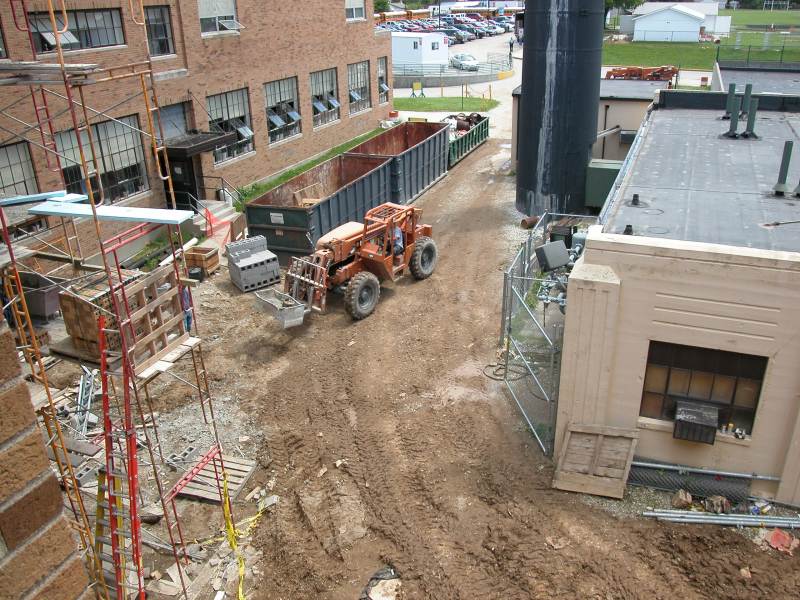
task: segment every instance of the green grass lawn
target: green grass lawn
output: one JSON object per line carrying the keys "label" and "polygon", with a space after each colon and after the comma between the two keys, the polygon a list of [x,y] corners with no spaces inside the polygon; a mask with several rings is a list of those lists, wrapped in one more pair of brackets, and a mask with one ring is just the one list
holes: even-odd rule
{"label": "green grass lawn", "polygon": [[[245,203],[286,182],[296,176],[328,160],[346,152],[365,141],[374,137],[386,130],[380,128],[376,128],[369,132],[346,142],[329,150],[317,158],[312,159],[285,171],[278,176],[264,182],[255,183],[238,190]],[[244,206],[236,206],[237,210],[242,211]]]}
{"label": "green grass lawn", "polygon": [[722,9],[718,12],[722,16],[732,16],[732,25],[742,27],[749,25],[769,25],[774,24],[776,27],[794,25],[800,25],[800,10],[780,11],[769,11],[750,9],[730,10]]}
{"label": "green grass lawn", "polygon": [[642,66],[650,66],[673,65],[683,69],[689,69],[712,70],[716,56],[716,45],[711,43],[628,42],[604,43],[603,54],[603,65]]}
{"label": "green grass lawn", "polygon": [[399,110],[429,112],[474,112],[491,110],[500,104],[497,100],[471,97],[436,97],[414,98],[399,98],[395,97],[393,103],[395,109]]}

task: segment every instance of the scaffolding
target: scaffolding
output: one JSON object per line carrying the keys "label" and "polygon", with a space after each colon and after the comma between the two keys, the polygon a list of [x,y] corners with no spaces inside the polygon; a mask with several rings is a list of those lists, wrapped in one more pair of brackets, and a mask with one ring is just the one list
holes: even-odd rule
{"label": "scaffolding", "polygon": [[[0,200],[0,222],[5,252],[0,252],[0,269],[4,292],[3,313],[11,312],[21,352],[30,369],[32,379],[43,387],[47,402],[38,410],[71,516],[94,591],[99,598],[146,598],[140,509],[144,500],[139,466],[150,466],[169,541],[168,548],[177,568],[179,592],[188,599],[187,552],[176,504],[177,495],[210,464],[213,468],[213,483],[228,526],[232,523],[231,500],[227,492],[225,469],[196,319],[190,333],[194,307],[182,249],[181,221],[190,218],[173,210],[144,209],[126,218],[105,203],[91,119],[99,117],[121,123],[148,138],[158,178],[163,182],[171,206],[175,210],[175,197],[160,119],[156,119],[159,107],[151,59],[114,67],[66,63],[61,39],[70,29],[64,0],[46,0],[46,17],[49,21],[56,62],[40,62],[25,0],[9,0],[16,28],[28,34],[32,61],[7,61],[0,65],[0,86],[25,86],[31,92],[0,108],[0,130],[11,137],[1,142],[24,141],[44,151],[48,169],[59,174],[66,189],[62,165],[80,166],[86,205],[70,204],[61,192]],[[96,235],[102,267],[108,289],[104,303],[96,303],[102,406],[101,428],[105,463],[98,476],[94,526],[69,455],[58,405],[50,386],[36,330],[26,302],[21,271],[32,270],[46,277],[54,270],[42,266],[38,260],[82,266],[85,261],[78,236],[77,217],[89,217]],[[167,470],[148,385],[167,372],[192,389],[214,442],[193,467],[170,487],[164,479]],[[172,263],[149,274],[132,278],[124,275],[119,254],[131,242],[166,230]],[[37,209],[56,225],[21,240],[13,240],[3,207],[42,202]],[[128,79],[138,80],[138,92],[103,110],[89,107],[84,88]],[[140,95],[143,99],[147,130],[130,127],[108,113]],[[58,149],[54,122],[67,114],[77,141],[79,161],[71,159]],[[140,224],[104,240],[101,221],[138,220]],[[12,114],[10,110],[26,99],[32,103],[33,124]],[[143,1],[130,2],[133,24],[145,30]],[[194,381],[171,372],[182,358],[188,356]],[[69,294],[72,280],[50,282]],[[152,212],[177,214],[174,219],[150,219]],[[53,98],[66,105],[54,111]]]}

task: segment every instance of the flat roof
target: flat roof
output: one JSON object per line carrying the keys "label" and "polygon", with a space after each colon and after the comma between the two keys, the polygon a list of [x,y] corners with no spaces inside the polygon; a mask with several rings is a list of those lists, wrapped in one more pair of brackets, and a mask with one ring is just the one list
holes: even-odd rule
{"label": "flat roof", "polygon": [[771,93],[795,95],[800,95],[800,72],[767,70],[720,68],[720,71],[724,92],[730,83],[735,83],[738,92],[743,92],[747,83],[753,84],[753,93]]}
{"label": "flat roof", "polygon": [[[627,224],[633,227],[633,235],[781,251],[800,252],[800,224],[768,225],[773,223],[800,219],[800,199],[790,193],[783,197],[775,196],[771,187],[776,183],[785,139],[794,141],[794,159],[790,166],[787,184],[792,191],[800,179],[800,158],[796,155],[800,147],[800,114],[772,111],[759,111],[755,129],[759,139],[732,139],[720,136],[728,129],[729,122],[720,120],[721,111],[705,109],[662,109],[653,110],[643,125],[622,176],[622,184],[606,205],[603,232],[622,234]],[[639,194],[639,206],[631,205],[633,194]],[[740,122],[739,131],[745,126]]]}
{"label": "flat roof", "polygon": [[[622,100],[652,101],[656,92],[663,89],[667,89],[669,82],[663,81],[647,81],[637,80],[605,79],[600,79],[600,100],[611,100],[615,99]],[[512,95],[517,97],[521,95],[521,85],[512,91]]]}

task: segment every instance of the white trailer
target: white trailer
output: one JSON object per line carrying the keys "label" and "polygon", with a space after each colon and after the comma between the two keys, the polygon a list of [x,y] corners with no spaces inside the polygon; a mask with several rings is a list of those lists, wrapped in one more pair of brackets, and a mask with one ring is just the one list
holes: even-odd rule
{"label": "white trailer", "polygon": [[430,32],[421,33],[409,32],[392,32],[392,65],[417,65],[432,66],[447,65],[449,58],[448,48],[445,41],[444,33]]}

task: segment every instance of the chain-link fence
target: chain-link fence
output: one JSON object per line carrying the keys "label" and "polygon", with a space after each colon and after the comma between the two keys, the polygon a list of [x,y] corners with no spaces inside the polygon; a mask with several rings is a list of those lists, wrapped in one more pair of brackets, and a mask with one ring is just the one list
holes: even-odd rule
{"label": "chain-link fence", "polygon": [[504,279],[500,344],[505,349],[504,382],[545,455],[553,454],[564,319],[564,302],[559,303],[558,298],[566,292],[564,282],[542,272],[534,249],[546,242],[552,226],[557,224],[567,226],[596,221],[591,217],[547,213],[538,222],[504,274]]}
{"label": "chain-link fence", "polygon": [[716,60],[722,68],[728,68],[755,67],[765,69],[795,69],[800,68],[800,42],[795,39],[781,43],[773,43],[750,45],[732,43],[717,46]]}

